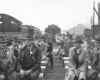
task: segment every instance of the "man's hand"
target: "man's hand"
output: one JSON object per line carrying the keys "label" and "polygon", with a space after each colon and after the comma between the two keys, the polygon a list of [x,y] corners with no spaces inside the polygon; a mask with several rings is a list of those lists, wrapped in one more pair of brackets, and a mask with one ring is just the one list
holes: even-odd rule
{"label": "man's hand", "polygon": [[79,70],[75,70],[75,74],[78,75],[80,71]]}
{"label": "man's hand", "polygon": [[0,79],[4,79],[4,75],[0,75]]}
{"label": "man's hand", "polygon": [[31,70],[27,70],[25,74],[27,76],[33,71]]}
{"label": "man's hand", "polygon": [[20,72],[20,74],[24,75],[25,73],[25,71],[21,69]]}
{"label": "man's hand", "polygon": [[98,75],[98,78],[100,78],[100,72]]}
{"label": "man's hand", "polygon": [[49,52],[45,55],[47,56],[49,53]]}

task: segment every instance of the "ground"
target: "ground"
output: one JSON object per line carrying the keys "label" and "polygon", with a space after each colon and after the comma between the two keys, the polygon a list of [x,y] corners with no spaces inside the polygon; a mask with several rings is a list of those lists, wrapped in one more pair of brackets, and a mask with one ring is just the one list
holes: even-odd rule
{"label": "ground", "polygon": [[65,69],[63,65],[63,60],[60,60],[58,56],[55,56],[55,52],[56,54],[58,50],[56,45],[54,44],[53,54],[54,60],[54,69],[51,69],[50,66],[50,62],[46,70],[45,77],[44,75],[44,80],[64,80],[65,74]]}

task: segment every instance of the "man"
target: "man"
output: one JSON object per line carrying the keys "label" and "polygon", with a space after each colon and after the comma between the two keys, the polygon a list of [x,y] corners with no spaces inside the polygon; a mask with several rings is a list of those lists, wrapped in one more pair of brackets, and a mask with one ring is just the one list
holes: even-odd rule
{"label": "man", "polygon": [[63,55],[63,51],[64,43],[65,43],[64,38],[61,42],[61,47],[59,55],[59,58],[60,60]]}
{"label": "man", "polygon": [[9,52],[7,52],[7,40],[5,40],[4,37],[1,41],[0,39],[0,80],[16,80],[17,74],[14,70],[14,66],[12,66],[13,63],[11,59],[12,59],[11,56],[12,58],[12,54]]}
{"label": "man", "polygon": [[63,56],[68,57],[69,53],[69,49],[72,47],[73,47],[72,37],[68,37],[68,39],[69,40],[65,41],[63,48],[63,49],[65,53],[65,55]]}
{"label": "man", "polygon": [[15,37],[11,40],[13,41],[12,50],[10,52],[14,55],[14,59],[13,59],[15,63],[15,71],[18,72],[19,71],[18,66],[18,56],[20,53],[21,48],[23,48],[25,46],[21,44],[24,42],[22,42],[24,39],[16,37]]}
{"label": "man", "polygon": [[86,49],[88,48],[88,45],[85,37],[82,37],[84,42],[81,46]]}
{"label": "man", "polygon": [[12,45],[12,40],[8,40],[7,43],[7,45],[8,47]]}
{"label": "man", "polygon": [[[88,80],[98,80],[100,79],[100,38],[100,34],[99,34],[95,36],[95,40],[93,40],[94,44],[95,44],[95,48],[93,50],[93,55],[92,53],[93,57],[91,58],[93,58],[92,63],[91,61],[92,65],[91,67],[93,68],[89,69],[88,74]],[[98,79],[98,78],[99,78],[99,79]]]}
{"label": "man", "polygon": [[42,60],[46,59],[47,49],[47,45],[44,41],[42,37],[41,41],[40,48],[42,56]]}
{"label": "man", "polygon": [[13,45],[13,52],[15,57],[17,58],[19,54],[20,50],[22,47],[20,44],[21,40],[19,39],[17,38],[19,37],[15,37],[13,40],[14,44]]}
{"label": "man", "polygon": [[58,48],[58,52],[57,50],[56,56],[60,53],[61,49],[61,41],[60,36],[58,36],[56,37],[56,41]]}
{"label": "man", "polygon": [[74,40],[73,39],[74,47],[70,48],[69,53],[69,57],[71,60],[71,64],[68,65],[70,66],[69,69],[68,76],[64,79],[66,80],[86,80],[86,73],[88,65],[88,59],[89,61],[87,52],[83,47],[82,49],[81,45],[83,42],[80,36],[76,36]]}
{"label": "man", "polygon": [[72,36],[68,31],[67,33],[67,37],[72,37]]}
{"label": "man", "polygon": [[52,70],[54,68],[53,61],[53,54],[52,56],[53,46],[51,40],[49,38],[47,48],[47,57],[51,58],[50,59],[51,67]]}
{"label": "man", "polygon": [[17,78],[17,80],[37,80],[40,72],[41,70],[40,66],[41,62],[41,54],[40,49],[39,49],[34,45],[33,41],[33,37],[29,36],[27,36],[27,41],[28,39],[27,44],[24,48],[21,49],[19,57],[19,64],[18,68],[20,68],[20,70],[19,74]]}

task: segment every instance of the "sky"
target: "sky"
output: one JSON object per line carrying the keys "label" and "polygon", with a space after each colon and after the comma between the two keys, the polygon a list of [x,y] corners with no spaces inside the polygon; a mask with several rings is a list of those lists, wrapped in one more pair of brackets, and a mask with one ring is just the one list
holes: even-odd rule
{"label": "sky", "polygon": [[[75,26],[80,23],[83,24],[90,24],[90,20],[92,15],[93,15],[93,0],[0,0],[0,13],[4,13],[10,15],[14,17],[22,22],[24,23],[22,24],[32,25],[38,28],[43,31],[47,26],[51,24],[55,24],[59,26],[62,30],[67,30]],[[97,7],[97,3],[100,2],[100,0],[95,0],[96,4],[96,8]]]}

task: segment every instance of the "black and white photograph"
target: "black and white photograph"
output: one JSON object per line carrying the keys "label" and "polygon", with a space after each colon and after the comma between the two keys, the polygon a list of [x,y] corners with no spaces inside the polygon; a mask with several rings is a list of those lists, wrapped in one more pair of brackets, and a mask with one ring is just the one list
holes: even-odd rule
{"label": "black and white photograph", "polygon": [[0,0],[0,80],[100,80],[100,0]]}

